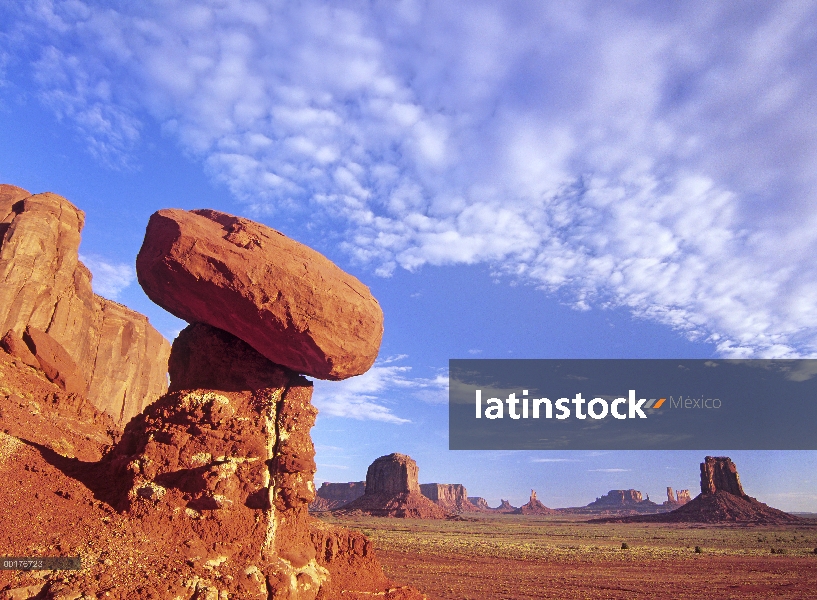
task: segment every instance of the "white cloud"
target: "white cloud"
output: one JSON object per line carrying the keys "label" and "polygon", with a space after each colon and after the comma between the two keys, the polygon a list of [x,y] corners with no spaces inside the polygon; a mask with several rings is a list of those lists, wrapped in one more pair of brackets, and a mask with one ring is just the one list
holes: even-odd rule
{"label": "white cloud", "polygon": [[97,255],[80,255],[80,259],[92,273],[92,286],[95,293],[104,297],[114,300],[118,298],[119,293],[129,286],[136,278],[135,268],[131,264],[121,263],[112,263]]}
{"label": "white cloud", "polygon": [[103,10],[78,1],[41,0],[17,11],[7,40],[6,78],[38,86],[40,98],[84,133],[92,152],[107,162],[123,163],[139,139],[144,119],[155,119],[258,215],[270,210],[317,212],[345,230],[346,250],[381,274],[428,265],[489,262],[496,271],[568,297],[577,309],[617,305],[715,344],[721,355],[780,357],[817,354],[817,159],[817,72],[813,68],[811,24],[817,20],[817,7],[809,3],[737,5],[690,2],[681,5],[475,2],[466,13],[452,3],[266,3],[248,0],[136,3]]}
{"label": "white cloud", "polygon": [[591,469],[587,471],[590,472],[596,472],[611,473],[628,472],[632,470],[630,469],[616,468],[607,468],[603,469]]}
{"label": "white cloud", "polygon": [[313,404],[325,415],[354,418],[361,420],[374,420],[398,424],[411,422],[395,414],[390,406],[405,398],[412,397],[425,402],[438,404],[448,402],[448,376],[439,375],[431,379],[410,377],[411,367],[395,365],[391,363],[404,359],[407,355],[399,355],[378,362],[365,374],[337,382],[314,380]]}

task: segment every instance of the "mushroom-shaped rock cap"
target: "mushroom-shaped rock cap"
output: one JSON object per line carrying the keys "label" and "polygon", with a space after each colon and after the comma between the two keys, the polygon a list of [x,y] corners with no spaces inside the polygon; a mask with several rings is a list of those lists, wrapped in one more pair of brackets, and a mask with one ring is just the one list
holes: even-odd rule
{"label": "mushroom-shaped rock cap", "polygon": [[317,252],[264,225],[213,210],[188,211],[167,208],[152,215],[136,263],[139,283],[151,300],[188,323],[204,323],[229,332],[244,341],[271,361],[297,372],[322,379],[339,380],[364,373],[371,367],[377,355],[383,332],[383,315],[378,303],[365,285]]}

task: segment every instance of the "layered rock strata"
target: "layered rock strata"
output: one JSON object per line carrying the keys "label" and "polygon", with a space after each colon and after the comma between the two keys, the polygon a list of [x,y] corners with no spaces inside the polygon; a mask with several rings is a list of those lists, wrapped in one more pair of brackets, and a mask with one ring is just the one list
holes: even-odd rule
{"label": "layered rock strata", "polygon": [[438,519],[448,516],[448,512],[421,494],[418,479],[419,470],[415,461],[406,455],[394,453],[377,458],[368,468],[364,495],[336,511],[337,514],[365,514],[388,517]]}
{"label": "layered rock strata", "polygon": [[137,276],[146,294],[155,302],[178,317],[190,322],[202,322],[229,332],[243,340],[268,359],[299,373],[323,379],[339,380],[366,372],[376,359],[383,331],[382,311],[366,286],[315,251],[264,225],[213,210],[188,211],[169,209],[151,215],[143,245],[137,258]]}
{"label": "layered rock strata", "polygon": [[67,355],[76,366],[76,373],[82,381],[74,379],[71,391],[86,395],[94,405],[109,413],[121,426],[167,390],[167,363],[170,345],[148,322],[146,317],[93,293],[90,272],[78,259],[78,250],[85,217],[83,212],[62,197],[51,193],[33,195],[15,186],[0,185],[0,333],[22,339],[27,327],[45,333],[62,349],[50,353]]}
{"label": "layered rock strata", "polygon": [[481,497],[468,497],[468,501],[479,510],[491,510],[487,500]]}
{"label": "layered rock strata", "polygon": [[358,482],[338,483],[323,482],[316,492],[316,497],[309,507],[311,511],[324,511],[337,509],[362,496],[365,492],[365,481]]}
{"label": "layered rock strata", "polygon": [[714,494],[716,491],[721,490],[737,496],[745,496],[735,464],[727,457],[716,457],[706,456],[704,462],[700,464],[701,478],[701,494]]}
{"label": "layered rock strata", "polygon": [[479,510],[468,500],[466,488],[461,484],[448,484],[430,483],[428,484],[420,484],[420,490],[423,495],[434,502],[445,510],[449,512],[457,513],[462,512],[473,512]]}

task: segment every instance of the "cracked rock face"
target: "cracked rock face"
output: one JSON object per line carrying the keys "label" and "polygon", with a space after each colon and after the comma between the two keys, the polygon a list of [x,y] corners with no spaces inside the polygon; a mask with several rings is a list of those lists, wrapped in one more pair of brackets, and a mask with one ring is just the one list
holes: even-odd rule
{"label": "cracked rock face", "polygon": [[235,335],[271,361],[299,373],[322,379],[339,380],[366,372],[375,360],[383,333],[383,316],[379,305],[366,286],[315,251],[264,225],[213,210],[190,211],[166,209],[151,216],[136,265],[139,282],[149,297],[168,311],[190,323],[205,323]]}
{"label": "cracked rock face", "polygon": [[[223,378],[225,391],[188,386],[206,373],[189,369],[171,371],[175,390],[160,399],[129,424],[111,459],[111,470],[121,482],[120,508],[143,520],[164,522],[170,531],[189,529],[194,543],[188,560],[201,569],[202,578],[215,569],[223,579],[230,578],[229,590],[248,598],[268,598],[270,589],[288,590],[286,598],[314,599],[329,574],[317,561],[309,530],[307,506],[314,498],[314,450],[309,433],[317,413],[310,403],[312,384],[287,369],[274,365],[247,347],[246,351],[222,354],[222,373],[233,373],[234,379]],[[206,326],[199,326],[179,337],[172,350],[195,362],[195,356],[225,347],[242,348],[243,342]],[[253,382],[266,385],[253,390],[235,391],[245,386],[250,366],[265,367]]]}
{"label": "cracked rock face", "polygon": [[701,474],[701,493],[706,494],[713,494],[717,491],[725,491],[738,496],[745,496],[736,467],[729,457],[716,457],[706,456],[704,462],[700,464]]}
{"label": "cracked rock face", "polygon": [[[48,336],[42,340],[45,346],[51,346],[49,366],[44,369],[63,366],[49,372],[64,388],[87,397],[98,408],[106,412],[121,426],[167,390],[166,372],[170,345],[149,323],[146,317],[119,304],[93,294],[90,271],[79,261],[78,250],[86,214],[64,198],[54,193],[33,194],[14,186],[0,184],[0,335],[12,340],[22,339],[27,326]],[[65,380],[69,362],[75,365],[70,382]],[[70,360],[61,357],[56,366],[52,359],[64,353]]]}

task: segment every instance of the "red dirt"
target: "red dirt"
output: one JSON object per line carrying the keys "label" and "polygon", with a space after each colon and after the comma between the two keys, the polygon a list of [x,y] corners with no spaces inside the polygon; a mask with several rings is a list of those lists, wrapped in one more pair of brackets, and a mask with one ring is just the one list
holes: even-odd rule
{"label": "red dirt", "polygon": [[446,556],[428,555],[380,550],[379,554],[387,575],[422,589],[431,597],[440,600],[526,600],[530,599],[583,600],[683,599],[754,600],[784,599],[799,600],[817,597],[817,557],[773,557],[702,556],[698,559],[672,560],[641,560],[626,562],[552,562],[545,560],[515,560],[457,555]]}

